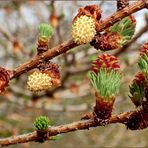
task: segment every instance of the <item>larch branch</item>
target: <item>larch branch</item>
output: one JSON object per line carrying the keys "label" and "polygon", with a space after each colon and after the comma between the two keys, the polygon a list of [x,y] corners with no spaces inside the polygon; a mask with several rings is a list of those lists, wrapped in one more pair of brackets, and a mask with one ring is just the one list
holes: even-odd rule
{"label": "larch branch", "polygon": [[[89,128],[94,127],[101,126],[100,124],[95,122],[94,120],[90,119],[88,120],[84,120],[75,122],[68,124],[52,127],[48,128],[45,134],[46,134],[46,139],[43,140],[50,140],[52,136],[55,136],[59,134],[73,132],[73,131],[89,129]],[[6,146],[15,144],[20,143],[24,143],[34,141],[38,141],[40,140],[40,136],[39,136],[37,131],[34,131],[34,132],[26,134],[15,136],[13,136],[8,138],[4,138],[0,140],[0,146]],[[123,124],[128,121],[130,117],[136,114],[136,113],[140,111],[141,110],[134,110],[136,111],[126,112],[118,115],[112,116],[109,120],[109,124],[114,123],[123,123]]]}

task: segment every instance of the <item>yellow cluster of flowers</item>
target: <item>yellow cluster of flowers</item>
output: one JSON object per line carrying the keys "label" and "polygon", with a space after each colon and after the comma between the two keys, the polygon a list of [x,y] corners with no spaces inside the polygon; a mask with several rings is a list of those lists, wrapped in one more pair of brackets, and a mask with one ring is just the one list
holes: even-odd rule
{"label": "yellow cluster of flowers", "polygon": [[41,71],[36,71],[34,72],[28,76],[28,80],[27,83],[28,89],[32,91],[33,92],[38,92],[43,91],[49,89],[52,85],[51,78],[48,74],[40,72]]}
{"label": "yellow cluster of flowers", "polygon": [[75,43],[79,44],[83,44],[91,42],[96,33],[95,24],[95,19],[94,19],[91,17],[85,16],[87,15],[83,15],[78,18],[77,19],[73,24],[72,27],[72,37]]}

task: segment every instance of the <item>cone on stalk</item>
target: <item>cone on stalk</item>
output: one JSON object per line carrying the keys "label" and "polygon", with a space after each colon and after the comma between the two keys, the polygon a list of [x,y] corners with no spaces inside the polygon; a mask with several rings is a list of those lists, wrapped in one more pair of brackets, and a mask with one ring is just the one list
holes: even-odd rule
{"label": "cone on stalk", "polygon": [[95,88],[96,104],[94,108],[94,112],[99,119],[107,119],[111,117],[112,112],[116,94],[118,93],[121,82],[122,75],[120,71],[119,70],[120,67],[117,58],[111,55],[107,54],[102,54],[98,56],[97,60],[95,60],[92,64],[92,69],[89,73],[89,76],[91,80],[93,87]]}

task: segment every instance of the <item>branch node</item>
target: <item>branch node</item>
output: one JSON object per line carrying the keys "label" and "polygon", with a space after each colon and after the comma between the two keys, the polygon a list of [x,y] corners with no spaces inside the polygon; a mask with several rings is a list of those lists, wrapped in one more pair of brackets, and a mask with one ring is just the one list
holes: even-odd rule
{"label": "branch node", "polygon": [[42,143],[47,140],[45,139],[48,139],[49,135],[48,137],[48,133],[47,130],[37,130],[37,136],[38,136],[36,141]]}

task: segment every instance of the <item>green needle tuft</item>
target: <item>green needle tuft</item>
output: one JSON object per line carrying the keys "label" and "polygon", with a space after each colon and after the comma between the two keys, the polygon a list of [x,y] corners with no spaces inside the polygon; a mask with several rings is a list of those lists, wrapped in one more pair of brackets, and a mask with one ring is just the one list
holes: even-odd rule
{"label": "green needle tuft", "polygon": [[95,72],[91,71],[89,74],[89,76],[91,80],[93,86],[99,94],[99,95],[103,97],[107,100],[110,100],[111,99],[118,93],[121,82],[122,75],[120,75],[122,74],[118,71],[111,70],[109,73],[106,69],[100,69],[99,73],[98,71],[98,76]]}
{"label": "green needle tuft", "polygon": [[37,117],[34,123],[35,128],[38,130],[47,130],[49,126],[50,122],[51,121],[47,118],[49,117],[44,116],[41,116]]}
{"label": "green needle tuft", "polygon": [[137,82],[133,82],[130,87],[130,95],[129,96],[132,101],[136,106],[140,106],[142,104],[142,100],[144,95],[144,82],[138,85],[138,84],[135,83]]}
{"label": "green needle tuft", "polygon": [[133,16],[129,16],[131,17],[126,17],[124,18],[120,21],[116,23],[111,27],[110,26],[110,31],[116,33],[118,33],[121,37],[122,35],[122,39],[121,44],[123,45],[129,40],[133,37],[135,31],[136,23],[135,25],[135,20]]}
{"label": "green needle tuft", "polygon": [[46,24],[42,23],[44,24],[40,24],[38,28],[38,30],[40,34],[41,38],[46,39],[50,38],[53,34],[54,32],[52,27],[50,26],[52,25]]}
{"label": "green needle tuft", "polygon": [[144,74],[146,78],[147,82],[148,80],[148,57],[145,53],[142,57],[141,56],[138,62],[139,67]]}

